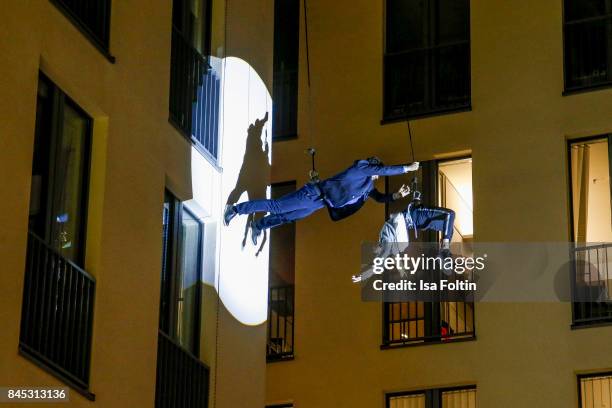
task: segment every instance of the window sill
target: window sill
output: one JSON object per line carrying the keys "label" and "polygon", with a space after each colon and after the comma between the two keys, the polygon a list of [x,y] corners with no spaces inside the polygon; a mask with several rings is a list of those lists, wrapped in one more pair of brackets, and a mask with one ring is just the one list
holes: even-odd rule
{"label": "window sill", "polygon": [[599,84],[586,86],[583,87],[567,88],[562,92],[562,96],[568,96],[585,93],[597,91],[604,90],[612,88],[612,82],[607,82]]}
{"label": "window sill", "polygon": [[90,31],[73,12],[68,9],[62,4],[59,2],[54,0],[50,0],[51,3],[74,25],[85,37],[109,62],[113,64],[116,62],[116,58],[109,52],[108,46],[101,43],[99,39],[94,35]]}
{"label": "window sill", "polygon": [[469,105],[460,107],[441,110],[420,113],[401,116],[388,117],[384,117],[380,122],[381,125],[391,124],[393,123],[404,122],[408,120],[412,120],[428,118],[433,117],[450,114],[468,112],[472,111],[471,102]]}
{"label": "window sill", "polygon": [[18,354],[22,356],[49,374],[53,376],[90,401],[95,401],[95,395],[87,388],[73,381],[66,375],[46,362],[44,358],[38,355],[38,353],[29,351],[28,347],[20,344],[18,350]]}
{"label": "window sill", "polygon": [[276,363],[289,361],[293,361],[295,358],[293,354],[289,355],[272,357],[268,356],[266,358],[266,362],[269,363]]}
{"label": "window sill", "polygon": [[275,137],[272,138],[272,142],[278,142],[289,141],[298,139],[298,135],[297,133],[295,134],[287,135]]}
{"label": "window sill", "polygon": [[392,345],[394,344],[384,344],[380,345],[380,350],[388,350],[422,346],[437,345],[445,344],[458,343],[473,341],[477,339],[475,335],[468,338],[452,339],[441,341],[441,340],[425,342],[412,343],[398,344]]}
{"label": "window sill", "polygon": [[571,327],[572,330],[577,330],[593,328],[602,327],[612,326],[612,318],[603,318],[600,320],[596,320],[589,322],[584,322],[572,323],[570,327]]}

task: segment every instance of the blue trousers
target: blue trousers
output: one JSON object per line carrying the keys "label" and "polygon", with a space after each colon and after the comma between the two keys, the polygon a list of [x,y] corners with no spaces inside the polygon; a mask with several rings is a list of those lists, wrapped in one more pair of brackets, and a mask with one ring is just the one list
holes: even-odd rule
{"label": "blue trousers", "polygon": [[[440,232],[443,234],[443,239],[447,239],[450,241],[452,238],[454,226],[455,212],[450,209],[439,207],[416,206],[410,209],[410,214],[413,222],[417,230],[432,230]],[[410,231],[410,226],[408,226]]]}
{"label": "blue trousers", "polygon": [[239,214],[250,214],[258,212],[267,212],[271,214],[256,221],[256,226],[260,229],[267,229],[304,218],[325,206],[323,199],[318,188],[309,183],[296,191],[283,196],[277,199],[272,199],[252,200],[235,205],[235,208]]}

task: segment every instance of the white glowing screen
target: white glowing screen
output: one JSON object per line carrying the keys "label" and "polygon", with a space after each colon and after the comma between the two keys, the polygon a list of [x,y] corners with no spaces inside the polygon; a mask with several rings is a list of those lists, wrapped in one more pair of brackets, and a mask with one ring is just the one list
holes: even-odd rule
{"label": "white glowing screen", "polygon": [[[228,199],[235,203],[253,199],[270,197],[269,180],[270,176],[272,138],[272,100],[266,86],[256,71],[246,62],[238,58],[229,57],[224,60],[223,75],[223,97],[221,118],[222,126],[222,154],[220,163],[223,168],[221,182],[221,212]],[[263,323],[267,317],[268,268],[269,240],[261,236],[256,247],[251,242],[251,236],[247,223],[248,217],[244,215],[235,217],[228,227],[220,225],[220,253],[217,286],[220,297],[224,305],[235,318],[246,325],[257,325]]]}

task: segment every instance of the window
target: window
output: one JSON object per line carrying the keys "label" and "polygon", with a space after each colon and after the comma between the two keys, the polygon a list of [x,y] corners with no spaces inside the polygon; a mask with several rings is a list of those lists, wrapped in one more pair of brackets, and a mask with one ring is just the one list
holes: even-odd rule
{"label": "window", "polygon": [[52,3],[69,18],[86,37],[113,63],[115,59],[109,53],[110,28],[111,8],[111,0],[51,0]]}
{"label": "window", "polygon": [[299,49],[299,10],[300,4],[299,0],[275,0],[274,53],[273,111],[273,140],[281,140],[297,136],[298,73]]}
{"label": "window", "polygon": [[86,215],[90,159],[92,119],[47,78],[41,74],[39,79],[32,173],[29,219],[29,229],[19,346],[20,353],[38,364],[92,400],[94,396],[88,390],[93,320],[93,304],[95,289],[95,279],[82,269],[84,263]]}
{"label": "window", "polygon": [[[475,338],[474,303],[467,301],[452,301],[430,302],[415,301],[411,302],[389,302],[383,304],[383,337],[382,348],[428,343],[440,343]],[[418,174],[423,204],[446,207],[454,210],[456,215],[452,243],[470,244],[473,240],[472,183],[472,163],[471,158],[423,162]],[[396,176],[386,178],[386,188],[388,192],[396,191],[402,184],[411,185],[413,176]],[[438,234],[431,231],[421,231],[415,240],[413,233],[410,234],[411,242],[439,242]],[[387,204],[387,216],[392,213],[404,210],[408,204],[408,200],[400,200]],[[464,257],[473,255],[465,252]],[[467,245],[462,248],[466,251]]]}
{"label": "window", "polygon": [[202,280],[201,272],[202,256],[203,224],[179,201],[170,193],[166,191],[163,209],[161,294],[160,299],[160,327],[158,335],[158,344],[155,406],[161,408],[169,408],[181,406],[191,406],[206,407],[209,397],[210,368],[199,359]]}
{"label": "window", "polygon": [[564,31],[565,87],[566,92],[612,85],[612,0],[564,0]]}
{"label": "window", "polygon": [[[294,280],[295,258],[295,223],[289,223],[270,230],[269,292],[268,303],[267,357],[268,361],[275,361],[293,358],[294,348]],[[296,182],[278,183],[272,186],[272,198],[278,198],[296,190]]]}
{"label": "window", "polygon": [[469,0],[386,0],[386,30],[385,35],[383,120],[392,120],[469,109],[471,104],[470,77],[470,47]]}
{"label": "window", "polygon": [[201,285],[202,279],[201,273],[202,253],[203,225],[183,204],[167,192],[163,213],[163,244],[162,277],[160,305],[160,329],[166,334],[195,356],[199,355],[200,331]]}
{"label": "window", "polygon": [[386,408],[476,408],[476,386],[468,386],[462,387],[435,389],[389,394],[386,395]]}
{"label": "window", "polygon": [[39,82],[37,105],[37,117],[36,121],[29,221],[29,229],[65,258],[81,266],[84,262],[85,221],[87,208],[92,124],[91,118],[58,88],[45,77],[41,75]]}
{"label": "window", "polygon": [[607,408],[612,406],[612,373],[599,373],[597,374],[582,375],[578,376],[579,396],[579,408]]}
{"label": "window", "polygon": [[216,162],[218,155],[219,106],[220,98],[220,77],[207,58],[210,54],[212,0],[174,0],[172,14],[171,73],[170,83],[169,120],[183,135],[191,140],[201,153]]}
{"label": "window", "polygon": [[611,145],[610,134],[598,137],[569,142],[569,158],[570,162],[572,215],[571,219],[572,231],[572,239],[575,245],[572,251],[573,267],[572,274],[573,326],[582,326],[608,322],[612,322],[612,271],[609,266],[612,261],[612,216],[610,196],[610,149]]}

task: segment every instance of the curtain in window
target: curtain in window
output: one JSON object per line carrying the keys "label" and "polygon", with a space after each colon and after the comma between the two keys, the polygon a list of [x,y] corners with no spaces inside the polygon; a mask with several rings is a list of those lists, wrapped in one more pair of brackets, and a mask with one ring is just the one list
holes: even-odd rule
{"label": "curtain in window", "polygon": [[425,408],[426,399],[426,395],[424,394],[417,394],[409,395],[394,397],[390,398],[389,403],[389,408]]}
{"label": "curtain in window", "polygon": [[597,377],[580,378],[581,404],[581,408],[607,408],[612,407],[612,376],[601,376]]}
{"label": "curtain in window", "polygon": [[578,243],[586,243],[588,210],[589,178],[590,153],[588,143],[587,144],[573,145],[571,151],[573,192],[574,241]]}
{"label": "curtain in window", "polygon": [[442,408],[476,408],[476,389],[463,389],[465,390],[446,391],[442,392]]}

